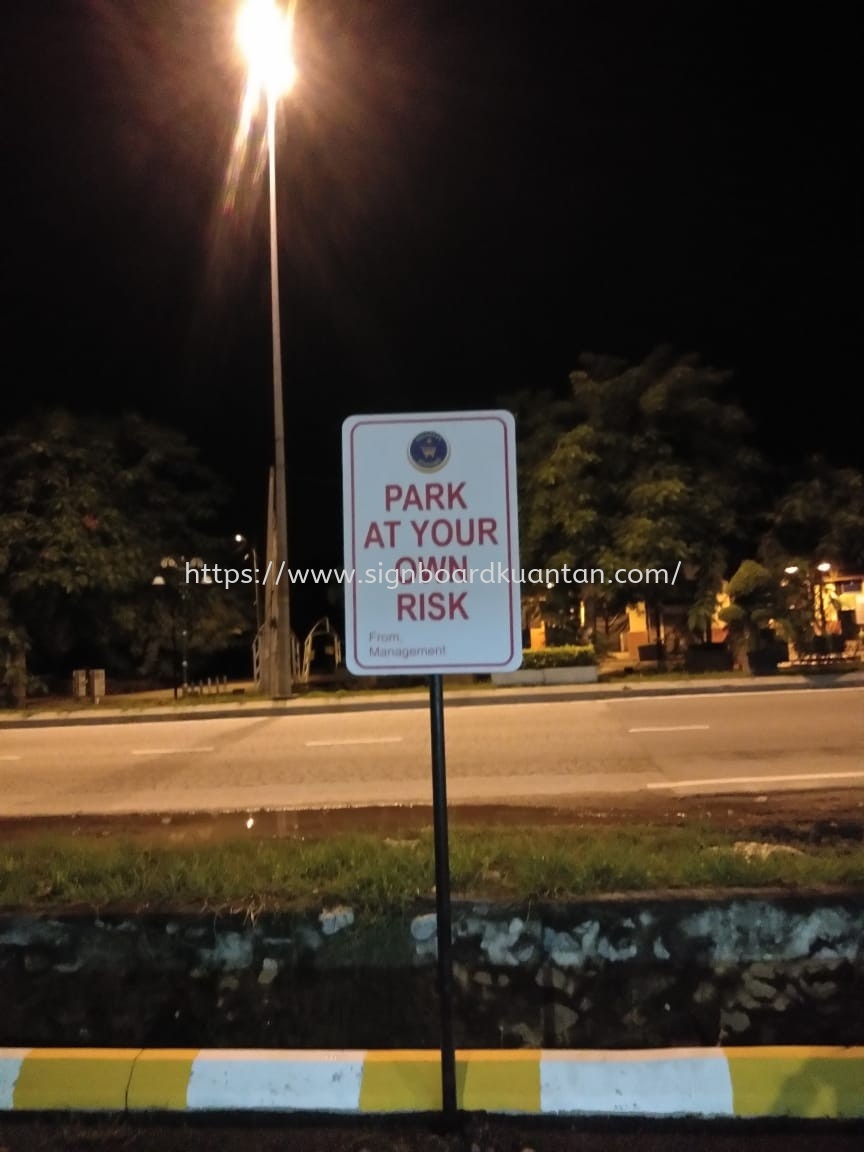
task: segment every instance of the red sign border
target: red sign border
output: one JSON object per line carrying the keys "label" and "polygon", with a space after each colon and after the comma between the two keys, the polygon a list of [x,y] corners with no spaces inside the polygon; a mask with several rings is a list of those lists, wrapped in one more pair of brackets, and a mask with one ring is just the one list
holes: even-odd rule
{"label": "red sign border", "polygon": [[[487,414],[441,415],[420,413],[416,416],[354,418],[349,439],[350,483],[351,565],[345,565],[357,575],[356,506],[356,489],[355,466],[357,455],[354,445],[354,433],[363,426],[406,425],[426,422],[447,423],[475,423],[482,420],[490,420],[501,424],[504,434],[504,464],[506,500],[506,530],[508,562],[512,563],[513,534],[511,521],[510,480],[511,464],[510,460],[511,448],[507,424],[497,412]],[[352,595],[353,654],[356,667],[371,674],[380,673],[428,675],[440,672],[477,669],[478,661],[468,661],[461,663],[437,664],[433,670],[427,666],[381,665],[367,666],[359,659],[357,649],[358,640],[357,583],[355,578],[352,582]],[[509,583],[508,622],[510,641],[510,655],[497,664],[481,663],[481,667],[491,671],[509,666],[517,651],[514,631],[514,592],[522,586]],[[521,651],[521,630],[518,650]]]}

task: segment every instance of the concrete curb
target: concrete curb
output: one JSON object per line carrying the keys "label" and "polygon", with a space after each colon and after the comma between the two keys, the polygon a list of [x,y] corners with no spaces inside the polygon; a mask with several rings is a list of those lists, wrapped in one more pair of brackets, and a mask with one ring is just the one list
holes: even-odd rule
{"label": "concrete curb", "polygon": [[[240,703],[233,705],[198,705],[188,708],[158,708],[131,711],[100,705],[98,713],[66,713],[0,716],[0,730],[128,724],[243,718],[255,719],[294,715],[303,716],[387,710],[415,710],[428,708],[428,696],[425,692],[413,693],[376,693],[364,699],[341,698],[311,703],[301,697],[291,701],[256,704]],[[779,691],[848,689],[864,687],[864,673],[847,673],[841,676],[756,678],[752,681],[714,681],[702,684],[668,682],[656,685],[612,686],[601,684],[560,687],[499,688],[495,689],[445,692],[447,708],[532,703],[575,703],[684,696],[703,696],[733,693],[766,693]]]}
{"label": "concrete curb", "polygon": [[[441,1108],[439,1053],[434,1050],[348,1051],[0,1048],[0,1112],[72,1111],[77,1112],[290,1112],[362,1115],[435,1112]],[[623,1051],[498,1050],[457,1052],[457,1102],[461,1111],[519,1115],[844,1120],[864,1118],[864,1048],[765,1047]]]}

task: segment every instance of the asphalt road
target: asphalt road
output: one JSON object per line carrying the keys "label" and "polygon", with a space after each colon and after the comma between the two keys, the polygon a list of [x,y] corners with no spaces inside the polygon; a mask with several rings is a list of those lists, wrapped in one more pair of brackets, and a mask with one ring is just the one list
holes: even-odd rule
{"label": "asphalt road", "polygon": [[[835,692],[798,690],[720,695],[483,705],[446,710],[447,789],[451,802],[561,802],[584,795],[681,795],[854,787],[864,785],[864,687]],[[431,796],[429,717],[425,710],[386,711],[374,711],[71,727],[13,728],[0,732],[0,816],[199,811],[430,802]]]}

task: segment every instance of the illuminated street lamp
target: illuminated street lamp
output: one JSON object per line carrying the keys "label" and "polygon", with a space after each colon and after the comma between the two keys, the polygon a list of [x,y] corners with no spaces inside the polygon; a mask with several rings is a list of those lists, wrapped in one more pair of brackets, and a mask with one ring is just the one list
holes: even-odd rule
{"label": "illuminated street lamp", "polygon": [[259,567],[257,549],[243,534],[237,533],[234,536],[234,542],[243,552],[244,561],[251,562],[254,591],[255,619],[256,623],[255,638],[253,644],[253,672],[256,685],[260,687],[261,679],[261,668],[262,622],[261,601],[259,587]]}
{"label": "illuminated street lamp", "polygon": [[256,637],[262,626],[260,596],[259,591],[259,566],[257,550],[254,544],[250,543],[247,537],[237,532],[234,536],[234,541],[240,549],[244,549],[243,559],[252,563],[256,625]]}
{"label": "illuminated street lamp", "polygon": [[819,608],[821,632],[824,637],[827,631],[826,618],[824,583],[826,574],[830,572],[832,566],[829,562],[824,561],[817,564],[816,567],[818,573],[819,599]]}
{"label": "illuminated street lamp", "polygon": [[[185,698],[189,691],[189,623],[187,604],[190,569],[196,571],[196,583],[199,582],[198,573],[205,568],[204,559],[197,557],[176,559],[170,556],[161,558],[160,566],[169,578],[159,573],[150,581],[154,587],[164,587],[170,585],[179,598],[180,610],[180,618],[182,694]],[[175,701],[178,696],[177,668],[176,617],[172,608],[172,646],[173,690]],[[200,582],[206,584],[213,582],[205,570]],[[185,574],[181,577],[180,573],[185,570]]]}
{"label": "illuminated street lamp", "polygon": [[[287,11],[280,9],[274,0],[248,0],[238,13],[237,36],[249,67],[247,97],[266,98],[269,184],[269,231],[273,373],[275,500],[276,508],[276,549],[274,571],[280,574],[287,565],[287,505],[281,331],[279,304],[278,236],[276,200],[276,112],[279,99],[290,90],[296,78],[292,49],[294,16],[292,7]],[[274,696],[290,697],[292,689],[292,652],[289,580],[281,578],[276,587],[277,622],[276,635],[276,680]]]}
{"label": "illuminated street lamp", "polygon": [[786,566],[784,571],[787,576],[800,575],[811,605],[811,610],[815,608],[819,623],[819,635],[824,637],[827,633],[827,619],[825,605],[825,576],[832,571],[832,564],[827,561],[821,561],[814,566],[816,574],[815,587],[811,577],[813,569],[808,566],[802,575],[800,565],[792,563]]}

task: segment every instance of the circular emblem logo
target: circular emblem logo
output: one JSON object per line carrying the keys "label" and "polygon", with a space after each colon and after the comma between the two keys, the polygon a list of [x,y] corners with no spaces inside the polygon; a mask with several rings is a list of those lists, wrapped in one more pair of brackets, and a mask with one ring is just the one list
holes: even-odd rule
{"label": "circular emblem logo", "polygon": [[439,433],[432,431],[425,431],[416,435],[409,444],[408,455],[411,462],[418,470],[429,472],[442,468],[449,458],[450,448],[446,439]]}

